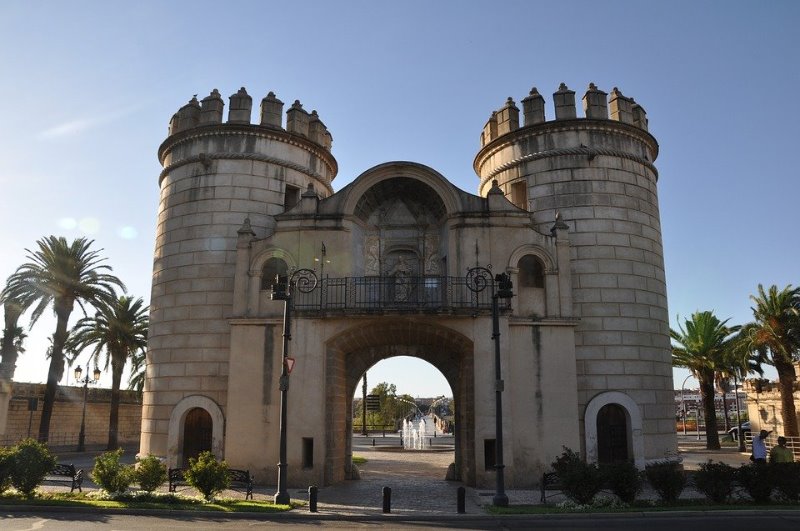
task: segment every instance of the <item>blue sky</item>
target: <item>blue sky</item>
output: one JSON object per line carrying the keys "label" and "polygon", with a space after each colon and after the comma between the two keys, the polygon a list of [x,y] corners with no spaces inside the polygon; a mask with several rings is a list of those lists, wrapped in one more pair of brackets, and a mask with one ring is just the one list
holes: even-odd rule
{"label": "blue sky", "polygon": [[[332,133],[340,172],[333,185],[338,190],[369,167],[391,160],[413,160],[433,167],[463,189],[476,194],[478,181],[471,167],[483,123],[510,96],[519,101],[535,85],[545,97],[552,118],[552,94],[563,81],[580,96],[591,81],[607,92],[616,86],[647,109],[651,131],[660,142],[659,189],[671,320],[708,308],[738,324],[751,318],[749,297],[759,284],[800,284],[797,209],[800,181],[793,153],[798,144],[800,65],[800,3],[788,1],[754,2],[536,2],[532,1],[276,2],[36,2],[8,0],[0,4],[0,242],[0,278],[11,274],[37,239],[49,234],[92,237],[132,294],[149,299],[158,191],[156,150],[165,137],[169,117],[195,93],[202,97],[217,87],[225,98],[244,85],[257,101],[272,89],[287,104],[299,98],[307,110],[316,109]],[[404,360],[398,365],[385,362],[370,371],[369,384],[393,380],[399,391],[418,396],[450,394],[440,375],[429,367]],[[41,381],[45,378],[47,338],[55,327],[47,315],[32,330],[16,376],[21,381]],[[676,370],[676,387],[686,374]]]}

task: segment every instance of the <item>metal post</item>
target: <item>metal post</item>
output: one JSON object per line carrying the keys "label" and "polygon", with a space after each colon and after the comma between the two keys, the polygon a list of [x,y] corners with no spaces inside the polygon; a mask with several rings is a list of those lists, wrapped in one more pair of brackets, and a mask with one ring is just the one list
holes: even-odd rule
{"label": "metal post", "polygon": [[311,486],[308,488],[309,500],[309,512],[317,512],[318,488],[317,486]]}
{"label": "metal post", "polygon": [[282,369],[279,384],[279,388],[281,393],[279,429],[280,435],[278,473],[278,490],[274,496],[274,504],[290,505],[290,497],[287,487],[287,475],[288,471],[287,454],[287,435],[289,371],[288,362],[289,342],[291,338],[291,318],[295,288],[302,293],[309,293],[315,289],[317,284],[316,274],[310,269],[299,269],[286,279],[285,292],[279,277],[276,277],[276,284],[273,285],[272,300],[284,300],[284,306],[282,361]]}
{"label": "metal post", "polygon": [[282,357],[282,369],[279,384],[281,394],[280,403],[280,423],[279,427],[280,435],[278,473],[278,490],[274,497],[274,504],[290,505],[290,497],[287,487],[287,438],[288,392],[289,378],[286,360],[288,356],[289,341],[291,340],[291,311],[293,283],[289,281],[285,295]]}
{"label": "metal post", "polygon": [[498,298],[497,294],[492,294],[492,326],[493,330],[492,337],[494,341],[495,357],[495,377],[496,413],[495,411],[496,424],[495,462],[496,474],[496,492],[493,498],[493,505],[505,507],[508,506],[508,498],[504,490],[503,436],[502,415],[502,394],[504,385],[501,375],[500,340],[499,321],[499,311]]}
{"label": "metal post", "polygon": [[738,446],[739,452],[746,452],[746,448],[742,431],[742,426],[740,408],[739,402],[738,385],[738,380],[736,374],[734,370],[733,378],[734,376],[734,389],[736,408],[738,429],[737,434],[738,442]]}
{"label": "metal post", "polygon": [[83,452],[85,449],[85,422],[86,410],[88,394],[88,387],[89,379],[88,374],[84,380],[84,391],[81,423],[79,435],[78,442],[77,452]]}
{"label": "metal post", "polygon": [[466,512],[465,507],[465,488],[461,485],[457,490],[457,511],[459,514],[463,514]]}
{"label": "metal post", "polygon": [[684,380],[681,386],[681,401],[683,413],[683,435],[685,436],[687,435],[686,422],[687,416],[687,412],[684,397],[684,389],[686,381],[691,377],[690,373]]}
{"label": "metal post", "polygon": [[383,499],[383,513],[391,513],[391,492],[393,490],[389,487],[383,487],[382,491]]}
{"label": "metal post", "polygon": [[368,435],[367,424],[367,408],[366,404],[367,396],[367,373],[365,372],[363,377],[362,396],[362,435],[366,436]]}

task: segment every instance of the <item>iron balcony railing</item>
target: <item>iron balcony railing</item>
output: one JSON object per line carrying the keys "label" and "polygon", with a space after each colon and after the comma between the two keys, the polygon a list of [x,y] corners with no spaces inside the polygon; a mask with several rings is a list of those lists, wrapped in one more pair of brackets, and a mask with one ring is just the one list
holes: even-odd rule
{"label": "iron balcony railing", "polygon": [[466,277],[430,276],[410,276],[401,278],[371,276],[367,277],[321,278],[314,289],[308,292],[295,291],[293,295],[293,308],[299,312],[342,312],[365,313],[386,311],[433,312],[463,311],[470,310],[491,310],[493,289],[485,289],[476,292],[469,288]]}

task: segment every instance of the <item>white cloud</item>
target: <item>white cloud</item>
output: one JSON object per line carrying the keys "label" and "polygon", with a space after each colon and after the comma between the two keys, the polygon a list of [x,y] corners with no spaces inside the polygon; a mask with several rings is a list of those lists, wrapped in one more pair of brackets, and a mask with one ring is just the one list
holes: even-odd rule
{"label": "white cloud", "polygon": [[131,114],[141,108],[141,105],[137,105],[112,111],[92,117],[70,121],[50,127],[39,133],[39,138],[44,139],[50,139],[76,135],[88,130],[108,123]]}

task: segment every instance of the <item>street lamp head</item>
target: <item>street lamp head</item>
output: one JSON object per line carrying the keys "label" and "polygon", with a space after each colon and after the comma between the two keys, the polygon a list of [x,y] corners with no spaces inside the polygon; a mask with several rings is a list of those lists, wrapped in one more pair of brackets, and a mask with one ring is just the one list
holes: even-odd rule
{"label": "street lamp head", "polygon": [[74,370],[74,376],[76,381],[80,380],[82,375],[82,369],[80,365],[78,365]]}
{"label": "street lamp head", "polygon": [[100,378],[101,374],[101,371],[96,367],[93,372],[93,378],[95,382],[98,382]]}
{"label": "street lamp head", "polygon": [[500,273],[495,276],[495,280],[498,284],[499,289],[496,295],[498,298],[505,299],[509,299],[513,297],[513,290],[512,292],[513,284],[508,273]]}
{"label": "street lamp head", "polygon": [[275,275],[275,282],[272,286],[271,300],[287,300],[288,297],[287,292],[287,288],[288,280],[287,276]]}

